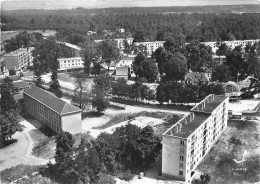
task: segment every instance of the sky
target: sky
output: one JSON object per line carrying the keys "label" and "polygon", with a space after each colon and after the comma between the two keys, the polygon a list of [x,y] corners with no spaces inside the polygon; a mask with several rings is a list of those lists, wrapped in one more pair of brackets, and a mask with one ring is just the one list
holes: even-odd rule
{"label": "sky", "polygon": [[145,7],[168,6],[194,6],[215,5],[226,5],[249,4],[260,4],[260,0],[51,0],[53,1],[47,0],[22,0],[18,1],[10,0],[1,0],[1,10],[5,10],[28,9],[68,9],[80,7],[89,8],[96,8],[119,7]]}

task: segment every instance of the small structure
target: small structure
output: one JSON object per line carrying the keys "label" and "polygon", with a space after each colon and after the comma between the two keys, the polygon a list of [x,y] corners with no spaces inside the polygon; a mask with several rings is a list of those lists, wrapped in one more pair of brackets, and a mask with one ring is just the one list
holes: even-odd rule
{"label": "small structure", "polygon": [[125,66],[121,67],[116,67],[116,69],[115,80],[116,80],[120,78],[126,78],[124,79],[128,80],[129,74],[129,67]]}
{"label": "small structure", "polygon": [[20,93],[24,91],[25,89],[29,89],[30,85],[29,83],[21,81],[17,81],[19,82],[14,82],[14,86],[18,91],[18,93]]}
{"label": "small structure", "polygon": [[242,113],[240,112],[232,112],[231,120],[232,119],[241,119],[242,117]]}
{"label": "small structure", "polygon": [[185,75],[185,84],[192,85],[198,85],[209,84],[210,82],[210,81],[206,75],[204,74],[206,73],[193,72],[191,72]]}

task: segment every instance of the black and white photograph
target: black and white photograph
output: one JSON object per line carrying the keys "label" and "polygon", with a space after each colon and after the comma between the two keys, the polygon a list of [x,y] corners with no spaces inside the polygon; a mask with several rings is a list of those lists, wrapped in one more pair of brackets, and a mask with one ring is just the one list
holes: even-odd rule
{"label": "black and white photograph", "polygon": [[260,0],[52,0],[2,0],[0,6],[0,24],[1,30],[0,65],[0,184],[260,184]]}

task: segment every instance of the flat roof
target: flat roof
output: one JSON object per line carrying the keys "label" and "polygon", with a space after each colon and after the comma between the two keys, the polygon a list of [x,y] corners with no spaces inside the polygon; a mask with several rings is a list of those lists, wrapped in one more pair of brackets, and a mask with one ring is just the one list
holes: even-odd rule
{"label": "flat roof", "polygon": [[[217,107],[227,98],[229,97],[222,95],[212,95],[212,94],[208,96],[197,105],[191,109],[192,112],[196,111],[201,112],[210,113],[216,109],[216,107]],[[205,102],[205,106],[202,105],[204,105],[203,103]]]}
{"label": "flat roof", "polygon": [[[172,136],[174,136],[182,138],[188,138],[198,127],[210,117],[210,114],[209,114],[192,113],[187,115],[178,122],[174,124],[171,128],[167,130],[164,134]],[[179,131],[177,132],[173,131],[178,125],[179,127]],[[194,119],[190,119],[193,115]]]}
{"label": "flat roof", "polygon": [[166,131],[163,135],[174,136],[181,138],[187,138],[203,123],[210,117],[213,110],[214,110],[228,97],[224,96],[216,95],[212,94],[210,95],[209,95],[204,99],[197,105],[191,109],[192,112],[184,117],[173,125],[171,128]]}

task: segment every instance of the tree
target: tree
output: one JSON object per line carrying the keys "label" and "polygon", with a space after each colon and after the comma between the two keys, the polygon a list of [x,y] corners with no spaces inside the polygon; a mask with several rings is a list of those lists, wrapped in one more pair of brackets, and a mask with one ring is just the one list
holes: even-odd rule
{"label": "tree", "polygon": [[127,88],[128,90],[127,80],[124,78],[119,78],[119,79],[111,84],[112,90],[112,95],[117,95],[119,97],[126,97],[127,95]]}
{"label": "tree", "polygon": [[7,112],[9,112],[15,110],[16,106],[16,104],[15,100],[13,96],[15,90],[11,79],[8,77],[7,76],[4,80],[3,84],[1,84],[1,113],[3,114]]}
{"label": "tree", "polygon": [[151,101],[156,99],[156,95],[154,90],[150,89],[149,91],[148,89],[147,96],[145,98],[146,100]]}
{"label": "tree", "polygon": [[88,76],[90,72],[90,66],[91,64],[96,62],[99,59],[98,46],[97,44],[89,40],[88,41],[82,44],[81,45],[81,46],[83,49],[82,53],[81,51],[81,56],[84,62],[84,71]]}
{"label": "tree", "polygon": [[184,77],[187,72],[187,61],[185,57],[185,56],[178,52],[179,53],[174,54],[170,54],[168,59],[166,63],[162,66],[164,66],[163,69],[166,74],[166,78],[169,80],[173,80],[177,81],[180,80],[184,80]]}
{"label": "tree", "polygon": [[165,63],[167,62],[168,58],[168,52],[164,49],[161,47],[160,47],[152,54],[152,58],[156,60],[155,61],[158,65],[158,69],[161,75],[163,75],[164,70],[163,69]]}
{"label": "tree", "polygon": [[138,45],[135,45],[133,46],[133,50],[135,54],[141,53],[147,57],[148,53],[147,48],[145,45],[141,44],[137,46]]}
{"label": "tree", "polygon": [[196,179],[192,180],[192,184],[209,184],[211,179],[211,178],[207,173],[205,174],[200,175],[200,179]]}
{"label": "tree", "polygon": [[184,54],[187,59],[188,64],[188,68],[195,72],[203,72],[207,70],[211,70],[212,64],[212,51],[211,47],[205,45],[197,41],[192,41],[192,42],[185,46]]}
{"label": "tree", "polygon": [[96,109],[97,109],[98,113],[100,113],[104,111],[108,108],[109,104],[109,101],[107,97],[106,99],[105,93],[102,91],[95,91],[97,92],[93,95],[92,102],[92,107]]}
{"label": "tree", "polygon": [[63,92],[61,91],[60,86],[58,79],[57,71],[54,70],[52,73],[51,79],[51,83],[49,89],[50,92],[54,93],[57,97],[61,98],[63,96]]}
{"label": "tree", "polygon": [[108,68],[108,74],[109,72],[109,68],[112,61],[114,61],[116,64],[119,61],[120,57],[120,52],[117,46],[117,44],[114,40],[110,40],[108,39],[99,43],[99,48],[100,54],[102,58],[103,61],[107,64]]}
{"label": "tree", "polygon": [[110,175],[105,174],[101,173],[98,175],[99,179],[97,182],[99,184],[116,184],[116,180]]}
{"label": "tree", "polygon": [[72,97],[72,104],[78,107],[84,111],[87,105],[90,101],[90,94],[89,94],[85,85],[86,79],[80,76],[78,76],[75,81],[76,86],[74,90],[74,95]]}
{"label": "tree", "polygon": [[73,156],[73,147],[74,141],[71,134],[68,132],[63,132],[57,136],[55,140],[56,146],[55,160],[55,164],[59,172],[61,172],[61,173],[68,169],[71,165]]}
{"label": "tree", "polygon": [[212,81],[226,82],[231,80],[232,78],[229,71],[229,67],[226,65],[222,65],[224,64],[220,65],[219,65],[215,67],[212,73]]}
{"label": "tree", "polygon": [[0,148],[2,148],[6,143],[12,139],[12,135],[13,135],[18,131],[22,132],[22,125],[18,122],[17,117],[17,116],[16,112],[6,112],[2,115],[0,115]]}
{"label": "tree", "polygon": [[135,58],[134,57],[133,66],[133,70],[135,74],[135,75],[139,77],[141,74],[142,76],[142,71],[141,64],[146,58],[146,56],[144,54],[140,53],[139,52]]}
{"label": "tree", "polygon": [[155,63],[152,59],[147,59],[143,61],[142,61],[140,65],[141,71],[140,75],[139,76],[139,77],[143,77],[147,79],[148,82],[153,82],[157,79],[158,75],[158,69]]}

